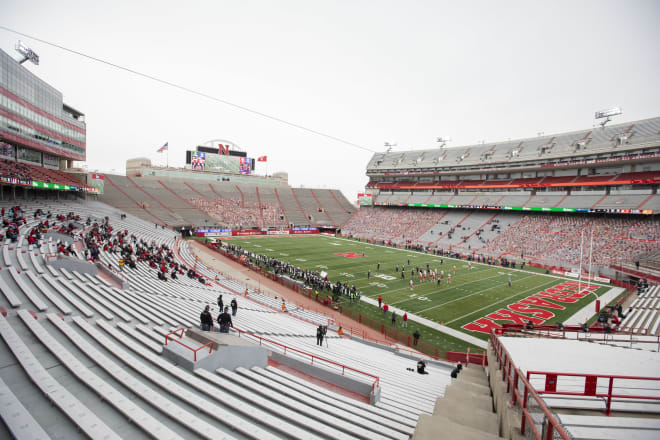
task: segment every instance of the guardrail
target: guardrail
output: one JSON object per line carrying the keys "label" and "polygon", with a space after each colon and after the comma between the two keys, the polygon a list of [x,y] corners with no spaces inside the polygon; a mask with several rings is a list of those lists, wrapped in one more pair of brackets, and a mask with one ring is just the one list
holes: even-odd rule
{"label": "guardrail", "polygon": [[314,355],[286,345],[279,342],[250,333],[250,332],[233,327],[239,334],[239,336],[244,335],[258,340],[261,347],[264,342],[274,345],[283,349],[283,354],[286,355],[287,351],[290,351],[311,359],[311,365],[313,365],[315,361],[325,363],[337,367],[341,367],[342,375],[345,375],[346,370],[368,377],[373,380],[372,387],[372,394],[375,395],[376,390],[379,386],[379,377],[375,375],[362,371],[334,361]]}
{"label": "guardrail", "polygon": [[[503,324],[502,328],[492,330],[498,335],[503,336],[515,335],[516,336],[523,335],[527,337],[533,337],[561,339],[573,339],[583,341],[605,343],[627,343],[658,344],[660,349],[660,335],[648,335],[648,329],[627,327],[625,326],[615,327],[609,334],[600,326],[592,326],[586,334],[580,326],[565,326],[560,330],[555,326],[536,326],[532,329],[527,329],[524,325],[518,324]],[[641,336],[646,339],[634,339]]]}
{"label": "guardrail", "polygon": [[[570,440],[571,438],[547,407],[545,403],[526,378],[515,365],[509,353],[500,342],[495,332],[492,332],[490,338],[494,353],[497,360],[502,371],[502,380],[507,383],[507,393],[512,392],[511,407],[520,406],[522,411],[520,433],[525,435],[527,423],[533,435],[538,440],[551,440],[555,438],[555,434],[563,440]],[[533,417],[528,408],[529,397],[536,403],[546,419],[545,428],[545,433],[539,431],[536,425]],[[522,384],[522,391],[518,388]]]}
{"label": "guardrail", "polygon": [[213,342],[209,342],[197,348],[193,348],[172,337],[173,334],[177,334],[180,330],[181,334],[178,338],[182,338],[185,330],[184,328],[179,328],[179,329],[172,331],[165,336],[165,345],[168,345],[168,340],[175,342],[188,349],[192,351],[194,355],[194,361],[197,362],[197,352],[209,346],[209,354],[212,353]]}
{"label": "guardrail", "polygon": [[[545,377],[545,389],[535,391],[539,394],[566,395],[567,396],[588,396],[600,398],[606,398],[606,414],[608,417],[611,413],[611,408],[612,398],[618,398],[648,400],[660,400],[660,396],[652,396],[617,394],[613,393],[614,379],[625,380],[631,380],[660,381],[660,377],[648,377],[596,374],[574,373],[542,372],[541,371],[528,371],[526,377],[528,382],[531,375],[541,375]],[[584,378],[584,390],[580,392],[561,391],[557,391],[558,377],[579,377]],[[597,393],[597,383],[599,378],[608,379],[608,389],[607,393]],[[636,386],[634,390],[640,390]]]}

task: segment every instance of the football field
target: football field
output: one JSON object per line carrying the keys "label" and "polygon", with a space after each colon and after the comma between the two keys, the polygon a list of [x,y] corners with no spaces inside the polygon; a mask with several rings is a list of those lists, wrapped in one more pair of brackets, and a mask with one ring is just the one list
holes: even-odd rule
{"label": "football field", "polygon": [[[470,269],[468,262],[412,251],[375,245],[342,238],[322,235],[318,236],[257,237],[231,239],[230,243],[259,254],[264,254],[310,270],[326,271],[331,282],[348,281],[348,285],[354,284],[363,295],[374,299],[381,295],[385,303],[482,339],[487,339],[491,323],[500,324],[531,320],[536,324],[562,322],[595,298],[592,294],[577,295],[576,280],[565,279],[536,272],[506,269],[502,267],[473,263]],[[428,266],[432,270],[444,271],[444,277],[439,284],[428,277],[421,283],[416,267],[425,270]],[[376,308],[363,304],[359,308],[371,307],[372,311],[359,311],[368,315],[383,316]],[[592,285],[592,289],[598,296],[608,291],[609,287]],[[447,281],[450,273],[452,282]],[[414,286],[409,286],[412,278]],[[357,306],[348,304],[352,309]]]}

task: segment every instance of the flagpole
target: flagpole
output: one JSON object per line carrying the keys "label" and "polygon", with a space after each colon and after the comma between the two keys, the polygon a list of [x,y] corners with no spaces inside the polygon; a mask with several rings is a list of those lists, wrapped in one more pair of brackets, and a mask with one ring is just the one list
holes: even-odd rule
{"label": "flagpole", "polygon": [[167,150],[166,161],[166,168],[169,168],[169,145],[167,149],[166,152]]}

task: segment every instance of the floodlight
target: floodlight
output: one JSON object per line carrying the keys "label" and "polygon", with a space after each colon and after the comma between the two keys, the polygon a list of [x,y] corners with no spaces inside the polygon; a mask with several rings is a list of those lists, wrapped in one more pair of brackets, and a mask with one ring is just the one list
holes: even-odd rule
{"label": "floodlight", "polygon": [[447,136],[443,136],[437,138],[436,142],[440,144],[439,147],[439,148],[443,148],[447,143],[452,141],[452,138]]}
{"label": "floodlight", "polygon": [[19,40],[15,46],[15,50],[25,58],[19,61],[19,64],[23,64],[25,61],[29,61],[36,65],[40,64],[39,63],[39,57],[34,51],[24,44]]}
{"label": "floodlight", "polygon": [[622,114],[622,110],[618,107],[614,107],[612,108],[595,112],[595,119],[604,119],[600,124],[602,128],[609,122],[611,121],[611,117]]}

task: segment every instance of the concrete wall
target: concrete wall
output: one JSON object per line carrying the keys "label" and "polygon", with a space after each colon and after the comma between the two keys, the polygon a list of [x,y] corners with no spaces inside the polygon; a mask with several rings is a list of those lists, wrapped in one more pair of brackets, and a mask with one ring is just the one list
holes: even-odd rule
{"label": "concrete wall", "polygon": [[279,353],[272,352],[270,356],[271,359],[281,364],[286,365],[304,373],[367,397],[369,397],[371,404],[374,404],[380,400],[380,387],[376,388],[375,394],[372,394],[372,383],[367,383],[336,373],[315,366],[310,363],[289,357]]}

